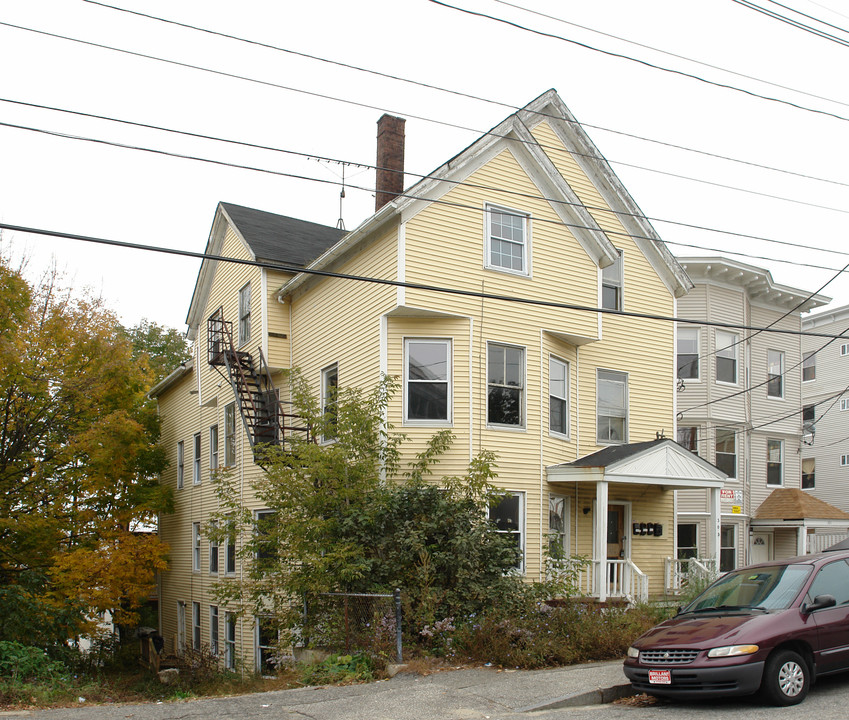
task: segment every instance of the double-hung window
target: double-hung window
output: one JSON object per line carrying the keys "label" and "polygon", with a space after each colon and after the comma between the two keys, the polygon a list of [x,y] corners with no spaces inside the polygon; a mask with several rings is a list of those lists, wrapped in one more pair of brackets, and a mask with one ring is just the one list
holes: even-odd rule
{"label": "double-hung window", "polygon": [[607,309],[621,311],[623,308],[623,261],[621,251],[618,251],[618,257],[612,264],[602,269],[601,294],[602,308]]}
{"label": "double-hung window", "polygon": [[511,540],[511,544],[515,545],[517,552],[517,560],[515,568],[521,571],[523,567],[524,541],[524,495],[520,493],[508,493],[489,507],[489,520],[494,523],[497,532],[509,536]]}
{"label": "double-hung window", "polygon": [[405,420],[409,422],[436,423],[445,423],[451,421],[451,341],[447,339],[428,339],[408,338],[405,342]]}
{"label": "double-hung window", "polygon": [[210,651],[212,654],[217,656],[219,652],[219,614],[218,607],[210,604],[209,609],[210,637]]}
{"label": "double-hung window", "polygon": [[192,646],[194,650],[201,650],[201,607],[199,602],[192,602],[192,627],[193,631],[192,642],[193,642]]}
{"label": "double-hung window", "polygon": [[236,571],[236,535],[233,517],[228,516],[227,536],[225,550],[225,574],[230,575],[234,575]]}
{"label": "double-hung window", "polygon": [[325,368],[321,372],[321,381],[322,413],[326,424],[322,438],[322,442],[329,442],[335,439],[338,416],[337,396],[338,390],[338,365],[334,364]]}
{"label": "double-hung window", "polygon": [[724,383],[735,384],[738,382],[737,359],[738,335],[717,329],[715,334],[716,346],[716,381]]}
{"label": "double-hung window", "polygon": [[779,486],[783,485],[783,472],[784,444],[783,440],[767,439],[767,485]]}
{"label": "double-hung window", "polygon": [[550,357],[549,366],[549,424],[550,432],[557,435],[568,437],[570,429],[569,424],[569,363],[554,357]]}
{"label": "double-hung window", "polygon": [[736,433],[733,429],[723,428],[716,428],[715,465],[729,476],[729,480],[737,477]]}
{"label": "double-hung window", "polygon": [[193,484],[198,486],[201,482],[201,433],[196,433],[193,437]]}
{"label": "double-hung window", "polygon": [[225,612],[224,616],[225,638],[225,668],[229,670],[235,670],[236,664],[236,618],[234,613],[230,612]]}
{"label": "double-hung window", "polygon": [[184,473],[185,469],[184,448],[184,442],[180,440],[177,444],[177,489],[182,489],[184,485]]}
{"label": "double-hung window", "polygon": [[489,343],[487,349],[488,384],[487,389],[487,419],[489,425],[513,427],[524,427],[525,348],[508,345]]}
{"label": "double-hung window", "polygon": [[212,532],[210,533],[211,537],[209,539],[209,570],[210,574],[218,574],[219,570],[219,543],[216,535],[217,525],[214,521],[210,523]]}
{"label": "double-hung window", "polygon": [[200,572],[201,566],[201,542],[200,523],[196,522],[192,524],[192,546],[193,550],[192,559],[192,568],[194,572]]}
{"label": "double-hung window", "polygon": [[231,403],[225,406],[224,415],[224,464],[227,468],[235,465],[236,459],[235,419],[236,414],[235,409],[235,403]]}
{"label": "double-hung window", "polygon": [[548,530],[549,552],[550,558],[555,561],[565,559],[569,551],[568,538],[568,513],[569,503],[567,497],[556,495],[549,495],[549,526]]}
{"label": "double-hung window", "polygon": [[248,283],[239,290],[239,345],[241,346],[249,342],[251,335],[251,285]]}
{"label": "double-hung window", "polygon": [[699,372],[699,346],[700,328],[679,328],[677,332],[677,377],[681,379],[699,380]]}
{"label": "double-hung window", "polygon": [[775,350],[768,350],[767,369],[767,396],[773,398],[784,398],[784,352]]}
{"label": "double-hung window", "polygon": [[214,472],[219,467],[219,443],[218,426],[217,424],[210,427],[209,432],[209,464],[210,472]]}
{"label": "double-hung window", "polygon": [[727,572],[735,569],[737,553],[736,548],[736,526],[731,524],[727,525],[722,524],[720,534],[720,572]]}
{"label": "double-hung window", "polygon": [[808,382],[816,379],[816,352],[803,353],[802,374],[802,382]]}
{"label": "double-hung window", "polygon": [[597,443],[622,443],[627,442],[628,425],[628,378],[627,373],[609,370],[597,369]]}
{"label": "double-hung window", "polygon": [[255,511],[256,551],[255,556],[258,563],[263,563],[267,564],[277,558],[276,535],[275,529],[276,515],[275,511],[269,510]]}
{"label": "double-hung window", "polygon": [[529,219],[527,214],[501,207],[487,205],[486,210],[487,225],[486,240],[486,267],[522,275],[529,275]]}
{"label": "double-hung window", "polygon": [[698,525],[695,523],[679,523],[677,526],[677,559],[686,559],[693,558],[698,556]]}
{"label": "double-hung window", "polygon": [[688,450],[698,455],[698,426],[678,426],[677,431],[677,442]]}
{"label": "double-hung window", "polygon": [[802,458],[802,468],[801,485],[802,489],[813,489],[816,487],[815,482],[815,458]]}

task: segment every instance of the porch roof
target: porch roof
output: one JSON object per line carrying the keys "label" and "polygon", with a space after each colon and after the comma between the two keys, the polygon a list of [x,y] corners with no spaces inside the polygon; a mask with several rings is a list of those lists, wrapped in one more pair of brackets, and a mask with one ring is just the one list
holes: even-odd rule
{"label": "porch roof", "polygon": [[554,483],[606,481],[629,484],[644,484],[680,488],[722,488],[727,475],[716,467],[670,439],[658,439],[652,441],[614,445],[571,462],[550,466],[546,469],[548,481]]}
{"label": "porch roof", "polygon": [[776,521],[800,521],[805,520],[810,525],[812,521],[820,521],[824,526],[836,523],[823,521],[838,521],[837,524],[845,525],[849,524],[849,514],[838,508],[797,488],[776,488],[761,504],[756,511],[753,518],[753,524],[762,525],[766,523],[772,524]]}

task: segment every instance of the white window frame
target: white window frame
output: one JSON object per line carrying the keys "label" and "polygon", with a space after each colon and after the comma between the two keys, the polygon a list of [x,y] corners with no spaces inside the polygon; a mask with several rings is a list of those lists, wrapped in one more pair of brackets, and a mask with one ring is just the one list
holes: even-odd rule
{"label": "white window frame", "polygon": [[[614,445],[627,443],[629,432],[629,376],[627,372],[602,368],[596,368],[596,445]],[[622,416],[607,413],[602,414],[600,389],[603,383],[615,383],[621,385],[624,405]],[[601,432],[602,428],[601,418],[616,418],[622,417],[623,427],[622,437],[617,439],[610,439],[611,430],[610,423],[607,423],[608,430],[604,437]]]}
{"label": "white window frame", "polygon": [[[676,377],[686,382],[699,382],[701,379],[700,345],[701,331],[700,327],[688,327],[684,328],[678,328],[676,340]],[[695,377],[682,377],[680,374],[680,364],[679,359],[682,354],[689,355],[695,354]],[[691,352],[682,353],[682,342],[687,343],[694,344],[695,353]]]}
{"label": "white window frame", "polygon": [[255,665],[257,673],[262,673],[262,651],[265,650],[275,651],[277,647],[270,645],[260,645],[261,635],[261,629],[260,624],[263,619],[259,616],[255,616],[254,620],[255,630]]}
{"label": "white window frame", "polygon": [[[560,539],[559,544],[561,546],[564,558],[568,557],[570,553],[570,497],[552,492],[549,496],[549,518],[548,529],[549,549],[556,534]],[[553,504],[562,502],[563,528],[559,531],[552,527],[552,519],[554,512]]]}
{"label": "white window frame", "polygon": [[[767,470],[766,483],[768,487],[784,487],[784,472],[785,454],[784,441],[779,439],[772,438],[768,438],[766,442],[766,452]],[[779,455],[778,466],[780,478],[778,482],[770,482],[769,475],[769,466],[776,463],[771,458],[771,448],[777,447]]]}
{"label": "white window frame", "polygon": [[236,535],[234,530],[233,532],[229,534],[225,547],[224,568],[224,575],[233,577],[236,573],[236,564],[237,560],[236,545]]}
{"label": "white window frame", "polygon": [[[453,344],[451,338],[409,337],[405,337],[404,342],[404,384],[403,388],[404,406],[404,423],[409,425],[426,426],[446,426],[452,423],[453,414],[452,410],[453,404],[453,368],[452,364]],[[411,378],[410,371],[410,365],[411,347],[418,345],[425,346],[440,346],[444,348],[445,358],[445,377],[423,378]],[[446,406],[444,417],[432,418],[410,418],[411,400],[411,392],[418,386],[436,386],[445,386]]]}
{"label": "white window frame", "polygon": [[210,651],[214,656],[218,656],[219,652],[219,613],[218,606],[214,605],[209,605],[209,625],[210,647]]}
{"label": "white window frame", "polygon": [[[524,430],[526,423],[526,405],[527,395],[526,391],[527,379],[527,348],[521,346],[498,342],[487,342],[486,370],[487,374],[487,427],[499,429]],[[519,423],[502,423],[490,421],[490,392],[491,388],[501,388],[509,390],[519,390]],[[507,384],[507,354],[508,350],[518,350],[521,354],[521,386],[515,386]],[[489,373],[490,361],[490,354],[494,348],[500,348],[505,351],[503,372],[501,379],[505,382],[497,383],[491,382]]]}
{"label": "white window frame", "polygon": [[236,666],[236,617],[234,613],[225,611],[224,616],[224,646],[225,650],[224,657],[225,670],[235,670]]}
{"label": "white window frame", "polygon": [[192,648],[197,651],[201,649],[201,607],[199,602],[192,601],[192,629],[193,633],[192,638]]}
{"label": "white window frame", "polygon": [[843,356],[849,356],[849,343],[843,343],[840,347],[840,355]]}
{"label": "white window frame", "polygon": [[[699,547],[699,531],[700,527],[698,522],[684,520],[676,522],[675,529],[675,556],[678,560],[682,559],[680,553],[682,549],[688,550],[692,550],[694,554],[686,556],[689,558],[697,558],[700,556]],[[680,541],[680,527],[683,525],[694,527],[694,545],[681,546]]]}
{"label": "white window frame", "polygon": [[177,601],[177,636],[176,640],[177,646],[176,650],[178,655],[182,655],[186,648],[186,603],[183,601]]}
{"label": "white window frame", "polygon": [[[624,257],[622,251],[617,249],[618,257],[612,264],[600,269],[600,283],[599,288],[600,302],[601,308],[610,310],[619,311],[624,310]],[[612,288],[616,294],[616,306],[612,307],[605,303],[605,288]]]}
{"label": "white window frame", "polygon": [[[767,395],[768,399],[784,399],[785,391],[785,380],[784,375],[785,359],[785,355],[784,351],[767,349]],[[772,389],[773,378],[777,378],[779,393],[774,395]]]}
{"label": "white window frame", "polygon": [[[263,509],[254,510],[254,532],[259,536],[259,526],[261,519],[276,515],[276,511],[265,508]],[[254,559],[259,560],[261,559],[259,551],[254,552]]]}
{"label": "white window frame", "polygon": [[[210,536],[208,545],[209,551],[209,572],[211,575],[215,575],[219,574],[220,564],[220,548],[218,540]],[[217,529],[217,523],[213,520],[210,524],[213,534]]]}
{"label": "white window frame", "polygon": [[[321,391],[322,417],[329,413],[338,414],[335,395],[338,390],[339,371],[337,362],[329,365],[321,370]],[[336,438],[335,434],[329,435],[322,435],[321,439],[323,443],[328,443],[333,442]],[[335,384],[331,384],[331,378],[335,378]],[[333,388],[333,398],[331,398],[331,388]]]}
{"label": "white window frame", "polygon": [[218,469],[219,465],[219,426],[216,424],[209,427],[209,467],[211,473]]}
{"label": "white window frame", "polygon": [[177,490],[183,489],[184,485],[185,465],[184,441],[178,441],[177,446]]}
{"label": "white window frame", "polygon": [[201,543],[200,522],[192,522],[192,568],[193,572],[200,572],[201,566]]}
{"label": "white window frame", "polygon": [[236,410],[235,401],[226,405],[224,409],[224,467],[233,467],[236,463]]}
{"label": "white window frame", "polygon": [[[508,497],[518,498],[518,509],[517,528],[508,528],[506,529],[496,528],[496,531],[501,534],[518,535],[519,541],[518,545],[521,553],[519,564],[515,567],[515,571],[521,574],[525,573],[525,563],[526,549],[525,545],[526,537],[525,526],[526,528],[525,515],[525,493],[521,491],[508,491],[505,491],[505,499]],[[488,517],[492,520],[492,507],[487,508]]]}
{"label": "white window frame", "polygon": [[193,485],[201,485],[201,433],[195,433],[193,437]]}
{"label": "white window frame", "polygon": [[[676,429],[676,442],[697,455],[699,454],[699,447],[698,447],[700,431],[700,426],[696,425],[679,425]],[[693,445],[693,449],[681,441],[689,438],[683,437],[685,429],[687,431],[687,435],[692,435]]]}
{"label": "white window frame", "polygon": [[[485,204],[485,268],[496,271],[519,276],[531,277],[531,216],[526,212],[497,205]],[[522,222],[522,232],[523,238],[521,243],[509,238],[495,238],[499,241],[522,246],[522,268],[518,270],[512,267],[496,264],[493,260],[493,222],[496,217],[503,215],[519,218]]]}
{"label": "white window frame", "polygon": [[[811,352],[803,353],[802,370],[802,382],[806,383],[816,380],[816,360],[817,354],[816,350]],[[812,377],[805,378],[806,371],[811,371],[808,373]]]}
{"label": "white window frame", "polygon": [[840,401],[840,411],[845,411],[849,410],[849,398],[841,398]]}
{"label": "white window frame", "polygon": [[841,467],[845,467],[849,466],[849,454],[843,454],[841,455],[840,456],[840,465]]}
{"label": "white window frame", "polygon": [[714,449],[715,465],[719,466],[719,454],[730,456],[733,454],[732,453],[724,452],[720,453],[718,449],[719,441],[719,432],[728,433],[733,440],[734,444],[733,462],[734,470],[733,476],[729,476],[728,480],[736,479],[738,472],[738,465],[739,459],[737,449],[737,432],[732,428],[717,427],[714,431]]}
{"label": "white window frame", "polygon": [[[808,457],[806,458],[802,458],[801,463],[801,474],[800,485],[801,489],[805,490],[816,489],[816,461],[814,457]],[[811,477],[810,485],[806,485],[805,475],[807,475]],[[810,472],[805,473],[806,463],[809,463]]]}
{"label": "white window frame", "polygon": [[239,314],[238,323],[238,343],[240,347],[248,343],[251,337],[251,283],[249,282],[239,289],[238,296],[238,310]]}
{"label": "white window frame", "polygon": [[[569,440],[571,433],[570,382],[570,363],[554,355],[549,355],[549,432],[552,436]],[[565,431],[553,428],[552,415],[555,402],[561,403],[564,409]],[[554,386],[554,374],[555,368],[563,372],[563,389]]]}
{"label": "white window frame", "polygon": [[[738,562],[738,526],[734,523],[721,523],[719,556],[718,560],[720,564],[720,572],[728,572],[736,569]],[[723,569],[721,564],[722,560],[722,551],[732,550],[733,556],[732,567]],[[723,545],[723,530],[731,529],[732,541],[732,545]]]}
{"label": "white window frame", "polygon": [[[739,343],[739,335],[721,330],[715,330],[715,343],[716,347],[715,356],[715,361],[716,383],[726,385],[737,385],[739,382],[739,355],[738,351]],[[734,369],[734,377],[733,381],[723,380],[719,379],[719,366],[720,360],[732,360]]]}

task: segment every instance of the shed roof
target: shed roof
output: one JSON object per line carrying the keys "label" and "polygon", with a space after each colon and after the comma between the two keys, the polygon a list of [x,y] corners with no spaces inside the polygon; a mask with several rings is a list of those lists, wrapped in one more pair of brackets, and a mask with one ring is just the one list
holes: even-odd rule
{"label": "shed roof", "polygon": [[784,520],[819,519],[832,520],[849,520],[849,514],[830,504],[796,488],[778,488],[773,491],[759,507],[755,513],[754,519],[761,520],[769,519]]}

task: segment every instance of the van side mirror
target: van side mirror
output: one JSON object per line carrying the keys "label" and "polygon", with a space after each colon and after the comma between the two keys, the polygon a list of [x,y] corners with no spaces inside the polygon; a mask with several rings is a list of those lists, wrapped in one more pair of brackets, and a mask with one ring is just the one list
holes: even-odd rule
{"label": "van side mirror", "polygon": [[836,606],[836,600],[833,595],[823,594],[824,595],[819,595],[814,598],[813,602],[804,606],[804,612],[809,613],[824,608]]}

